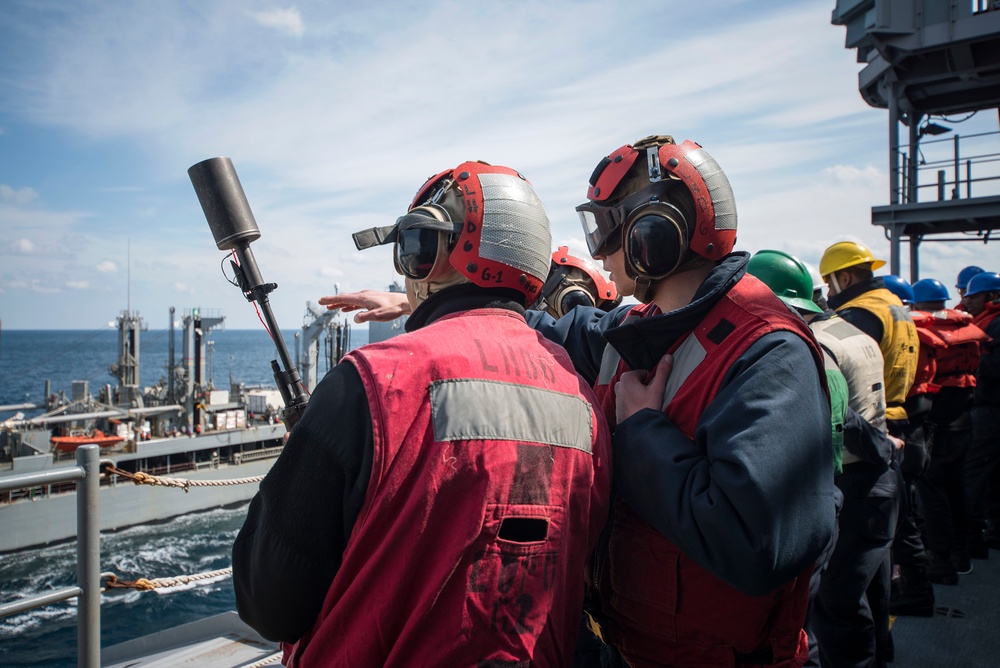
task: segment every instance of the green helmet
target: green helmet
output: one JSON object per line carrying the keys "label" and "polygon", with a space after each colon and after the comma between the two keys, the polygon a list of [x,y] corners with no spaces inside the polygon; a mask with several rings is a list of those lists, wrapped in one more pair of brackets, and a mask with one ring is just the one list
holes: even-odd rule
{"label": "green helmet", "polygon": [[793,256],[778,250],[761,250],[750,259],[747,268],[747,272],[762,281],[783,301],[791,307],[815,313],[823,313],[823,310],[812,301],[813,289],[813,280],[808,268],[804,263]]}

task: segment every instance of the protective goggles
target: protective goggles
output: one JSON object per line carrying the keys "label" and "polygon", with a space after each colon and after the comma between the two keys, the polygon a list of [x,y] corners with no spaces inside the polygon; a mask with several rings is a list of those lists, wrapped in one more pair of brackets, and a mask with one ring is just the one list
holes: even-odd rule
{"label": "protective goggles", "polygon": [[447,212],[441,207],[431,203],[414,208],[399,218],[394,225],[363,230],[352,234],[356,247],[360,250],[390,243],[394,243],[394,266],[399,273],[413,280],[425,280],[439,273],[452,246],[456,234],[461,231],[461,223],[452,222]]}
{"label": "protective goggles", "polygon": [[648,192],[640,191],[627,197],[615,206],[608,206],[589,201],[576,207],[581,223],[591,257],[606,256],[617,251],[622,245],[621,227],[633,210],[650,201],[651,196]]}

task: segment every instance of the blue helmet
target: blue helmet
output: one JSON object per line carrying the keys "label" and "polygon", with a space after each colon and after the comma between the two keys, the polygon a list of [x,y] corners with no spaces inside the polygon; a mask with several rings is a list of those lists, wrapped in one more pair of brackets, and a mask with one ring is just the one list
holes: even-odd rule
{"label": "blue helmet", "polygon": [[1000,292],[1000,274],[993,272],[982,272],[972,277],[968,284],[966,297],[986,292]]}
{"label": "blue helmet", "polygon": [[914,290],[907,281],[898,276],[890,274],[882,277],[886,288],[895,294],[901,300],[904,305],[908,305],[914,303]]}
{"label": "blue helmet", "polygon": [[984,269],[977,266],[971,265],[962,269],[959,273],[957,279],[956,288],[960,290],[966,289],[971,279],[977,274],[984,273]]}
{"label": "blue helmet", "polygon": [[913,284],[912,289],[912,293],[915,302],[930,302],[945,301],[951,298],[946,287],[942,282],[936,279],[928,278],[922,279]]}

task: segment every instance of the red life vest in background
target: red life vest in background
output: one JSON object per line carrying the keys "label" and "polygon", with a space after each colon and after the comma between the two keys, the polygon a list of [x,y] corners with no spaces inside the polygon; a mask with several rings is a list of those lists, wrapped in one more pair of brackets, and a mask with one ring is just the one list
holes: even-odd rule
{"label": "red life vest in background", "polygon": [[973,323],[981,329],[985,331],[995,318],[1000,315],[1000,303],[994,302],[987,302],[982,312],[974,318]]}
{"label": "red life vest in background", "polygon": [[[613,504],[609,536],[610,550],[603,557],[597,583],[591,583],[599,591],[607,628],[602,627],[605,639],[616,646],[631,665],[716,666],[765,665],[783,667],[802,666],[808,655],[808,640],[802,626],[808,602],[810,568],[788,584],[764,596],[748,596],[718,578],[685,554],[619,498]],[[821,353],[807,325],[756,278],[747,274],[714,306],[693,332],[682,338],[668,351],[674,355],[674,366],[665,392],[666,415],[691,440],[701,415],[715,397],[732,363],[763,335],[780,330],[795,332],[810,345],[820,378],[825,378]],[[610,424],[616,423],[614,386],[628,367],[612,347],[608,345],[596,391]],[[648,317],[654,310],[653,304],[634,306],[628,317]],[[770,661],[745,659],[761,652],[769,655]]]}
{"label": "red life vest in background", "polygon": [[991,339],[983,330],[975,324],[970,314],[953,309],[944,309],[933,312],[912,311],[911,315],[917,328],[921,346],[916,380],[910,394],[917,394],[918,383],[924,393],[933,393],[944,387],[974,388],[976,384],[975,374],[981,355],[981,344]]}
{"label": "red life vest in background", "polygon": [[352,351],[345,359],[357,367],[371,408],[374,443],[372,473],[364,502],[314,628],[285,654],[290,664],[355,667],[382,666],[568,665],[572,658],[583,601],[585,561],[606,522],[610,489],[610,440],[603,417],[595,413],[593,395],[576,373],[565,350],[528,328],[521,315],[502,309],[477,309],[446,316],[414,332]]}

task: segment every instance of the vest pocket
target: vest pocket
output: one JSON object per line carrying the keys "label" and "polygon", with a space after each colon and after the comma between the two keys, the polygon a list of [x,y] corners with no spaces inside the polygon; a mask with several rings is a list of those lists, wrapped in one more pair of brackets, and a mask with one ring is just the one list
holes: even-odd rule
{"label": "vest pocket", "polygon": [[564,509],[554,506],[507,504],[488,504],[481,531],[470,551],[472,556],[468,569],[466,606],[463,618],[463,631],[488,628],[492,634],[508,638],[512,647],[521,646],[531,647],[545,626],[556,602],[562,597],[555,596],[565,583],[567,566],[561,562],[563,543]]}

